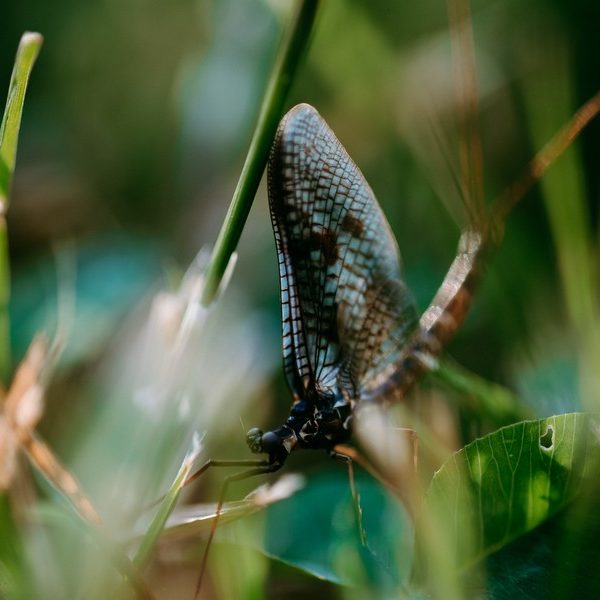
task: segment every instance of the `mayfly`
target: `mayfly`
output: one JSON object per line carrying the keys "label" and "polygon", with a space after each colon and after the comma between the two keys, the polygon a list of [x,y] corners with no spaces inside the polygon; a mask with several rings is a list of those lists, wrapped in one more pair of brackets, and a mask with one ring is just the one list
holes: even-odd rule
{"label": "mayfly", "polygon": [[600,110],[600,92],[591,98],[531,161],[523,176],[493,204],[489,219],[476,220],[477,227],[465,230],[460,237],[458,252],[430,306],[419,319],[412,297],[401,276],[399,251],[387,221],[363,175],[315,109],[305,103],[294,107],[281,121],[269,156],[268,171],[269,202],[279,264],[284,369],[293,400],[289,418],[281,427],[265,433],[254,427],[246,435],[251,452],[268,455],[265,459],[208,461],[187,482],[194,480],[212,466],[250,467],[224,479],[202,563],[196,591],[197,596],[229,483],[280,470],[290,453],[300,448],[325,450],[335,457],[350,459],[337,448],[351,437],[353,416],[362,405],[401,401],[421,374],[429,369],[466,316],[486,251],[496,239],[506,215]]}
{"label": "mayfly", "polygon": [[401,276],[399,249],[386,219],[366,179],[318,112],[308,104],[297,105],[284,116],[277,131],[268,162],[268,196],[279,267],[284,372],[292,395],[290,415],[282,427],[266,432],[252,427],[245,436],[251,452],[268,456],[262,460],[209,460],[189,479],[190,483],[212,466],[251,468],[225,479],[219,502],[219,513],[228,483],[277,471],[283,466],[290,453],[298,449],[321,449],[339,457],[335,447],[351,439],[353,414],[362,405],[374,402],[389,403],[403,399],[421,373],[431,365],[465,318],[485,247],[483,231],[467,230],[461,235],[458,252],[432,303],[419,320],[413,298]]}
{"label": "mayfly", "polygon": [[484,247],[484,234],[474,231],[463,232],[456,257],[432,303],[419,320],[414,300],[401,275],[399,250],[388,223],[367,181],[329,127],[313,107],[302,103],[286,113],[277,130],[268,163],[268,196],[279,267],[284,372],[293,399],[289,417],[282,426],[267,432],[252,427],[245,437],[252,453],[268,455],[266,459],[231,461],[208,461],[191,479],[195,479],[211,466],[250,467],[244,471],[225,478],[201,568],[199,586],[228,485],[253,476],[275,472],[283,466],[291,452],[300,449],[319,449],[348,462],[349,457],[339,452],[339,445],[350,440],[354,413],[365,404],[401,401],[423,370],[427,370],[466,316]]}
{"label": "mayfly", "polygon": [[262,472],[278,471],[292,451],[301,448],[322,449],[335,454],[335,447],[351,436],[353,415],[359,406],[370,402],[391,402],[403,398],[420,373],[433,361],[466,316],[484,245],[482,234],[470,230],[462,234],[458,254],[432,304],[419,320],[414,301],[402,278],[397,244],[385,217],[362,173],[315,109],[303,103],[289,111],[279,126],[269,159],[268,174],[269,201],[279,265],[284,370],[293,399],[290,416],[280,428],[264,433],[255,427],[246,434],[251,452],[268,454]]}

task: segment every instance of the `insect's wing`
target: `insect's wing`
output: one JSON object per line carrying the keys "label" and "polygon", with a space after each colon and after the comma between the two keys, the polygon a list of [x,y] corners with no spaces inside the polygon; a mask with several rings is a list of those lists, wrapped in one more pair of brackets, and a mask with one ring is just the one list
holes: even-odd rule
{"label": "insect's wing", "polygon": [[281,295],[284,365],[289,384],[296,399],[338,392],[355,399],[360,398],[362,386],[378,376],[397,359],[403,344],[418,320],[412,298],[401,278],[398,249],[388,224],[371,190],[360,171],[316,110],[308,105],[298,105],[285,116],[279,127],[269,161],[269,201],[278,254]]}

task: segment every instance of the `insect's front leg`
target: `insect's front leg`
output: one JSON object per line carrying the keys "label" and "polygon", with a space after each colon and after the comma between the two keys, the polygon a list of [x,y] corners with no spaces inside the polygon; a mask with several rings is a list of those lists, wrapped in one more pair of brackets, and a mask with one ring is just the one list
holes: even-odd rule
{"label": "insect's front leg", "polygon": [[[210,468],[215,467],[266,467],[271,464],[269,460],[263,459],[228,460],[222,460],[208,459],[201,467],[185,480],[182,487],[189,485],[197,479]],[[165,499],[165,495],[161,495],[158,499],[153,501],[144,507],[144,510],[148,510],[159,504]]]}
{"label": "insect's front leg", "polygon": [[198,597],[202,583],[207,564],[209,551],[215,534],[228,487],[230,483],[244,480],[252,477],[275,472],[281,468],[282,463],[278,462],[271,462],[267,460],[260,460],[224,461],[208,460],[186,483],[197,477],[211,467],[220,466],[226,467],[235,466],[242,466],[255,465],[251,468],[246,470],[226,477],[223,481],[220,492],[215,517],[212,522],[211,528],[201,563],[200,571],[196,586],[194,599]]}
{"label": "insect's front leg", "polygon": [[270,465],[270,461],[265,459],[226,460],[221,460],[209,459],[194,473],[184,481],[184,487],[194,481],[210,468],[215,467],[266,467]]}

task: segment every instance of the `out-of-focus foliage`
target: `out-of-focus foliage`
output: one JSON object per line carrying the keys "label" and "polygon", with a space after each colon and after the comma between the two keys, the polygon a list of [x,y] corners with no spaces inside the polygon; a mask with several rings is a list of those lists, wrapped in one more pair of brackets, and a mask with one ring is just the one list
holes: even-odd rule
{"label": "out-of-focus foliage", "polygon": [[[192,315],[184,356],[175,354],[182,316],[193,312],[193,292],[182,291],[180,280],[201,247],[214,241],[237,180],[281,30],[289,15],[290,0],[74,1],[9,0],[0,6],[0,89],[7,89],[18,39],[24,30],[39,30],[46,38],[26,100],[8,223],[12,274],[11,331],[15,365],[39,328],[66,335],[66,347],[48,390],[41,433],[81,482],[114,535],[130,531],[143,508],[158,499],[172,481],[196,429],[204,433],[202,457],[248,458],[243,432],[249,425],[275,426],[284,418],[290,402],[280,369],[277,269],[264,188],[259,191],[240,244],[238,262],[226,293],[209,312]],[[428,304],[453,257],[464,212],[457,189],[460,119],[446,5],[430,0],[419,2],[326,0],[322,6],[309,53],[288,101],[314,103],[364,173],[388,216],[402,252],[405,276],[421,307]],[[594,123],[507,220],[503,244],[491,258],[470,317],[448,351],[479,376],[513,389],[538,418],[561,412],[598,410],[598,201],[600,193],[600,124]],[[264,513],[220,528],[205,594],[218,596],[354,595],[342,582],[406,591],[413,541],[401,510],[372,480],[358,480],[371,555],[352,537],[351,506],[343,468],[319,456],[298,454],[288,467],[308,472],[307,489]],[[489,203],[519,175],[532,155],[599,86],[600,4],[584,0],[476,1],[472,5],[486,199]],[[23,528],[11,505],[39,506],[56,501],[54,489],[24,472],[14,497],[0,499],[0,596],[101,597],[117,578],[107,555],[69,521],[45,520],[45,526]],[[593,573],[596,487],[584,484],[584,492],[566,511],[490,556],[468,583],[493,598],[542,597],[551,581],[556,598],[569,597],[581,573]],[[456,450],[491,430],[492,421],[463,395],[426,381],[414,395],[415,426],[430,457],[419,466],[424,488],[434,472]],[[189,553],[171,543],[160,549],[148,577],[162,597],[189,596],[195,585],[203,539]],[[193,495],[214,503],[223,473],[208,473]],[[428,588],[435,597],[457,598],[470,587],[449,580],[446,589]],[[240,498],[254,486],[252,482],[233,487],[230,498]],[[566,567],[553,559],[560,544]],[[592,583],[581,593],[598,591]]]}

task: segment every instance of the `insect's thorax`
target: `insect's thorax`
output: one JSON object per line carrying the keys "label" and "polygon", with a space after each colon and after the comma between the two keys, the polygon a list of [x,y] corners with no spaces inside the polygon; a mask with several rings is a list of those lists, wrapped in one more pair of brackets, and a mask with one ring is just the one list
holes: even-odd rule
{"label": "insect's thorax", "polygon": [[254,453],[268,453],[270,462],[281,466],[292,451],[298,448],[309,449],[318,449],[330,451],[338,444],[346,442],[350,438],[352,430],[352,422],[353,402],[344,400],[340,394],[328,393],[318,393],[313,391],[307,393],[306,397],[297,399],[292,406],[289,417],[283,425],[275,430],[264,433],[257,429],[251,430],[247,436],[249,446]]}
{"label": "insect's thorax", "polygon": [[329,392],[325,394],[319,394],[314,392],[311,397],[300,399],[293,404],[288,418],[284,426],[294,432],[298,447],[316,449],[330,449],[337,444],[348,440],[351,433],[352,403],[344,399],[340,393]]}

